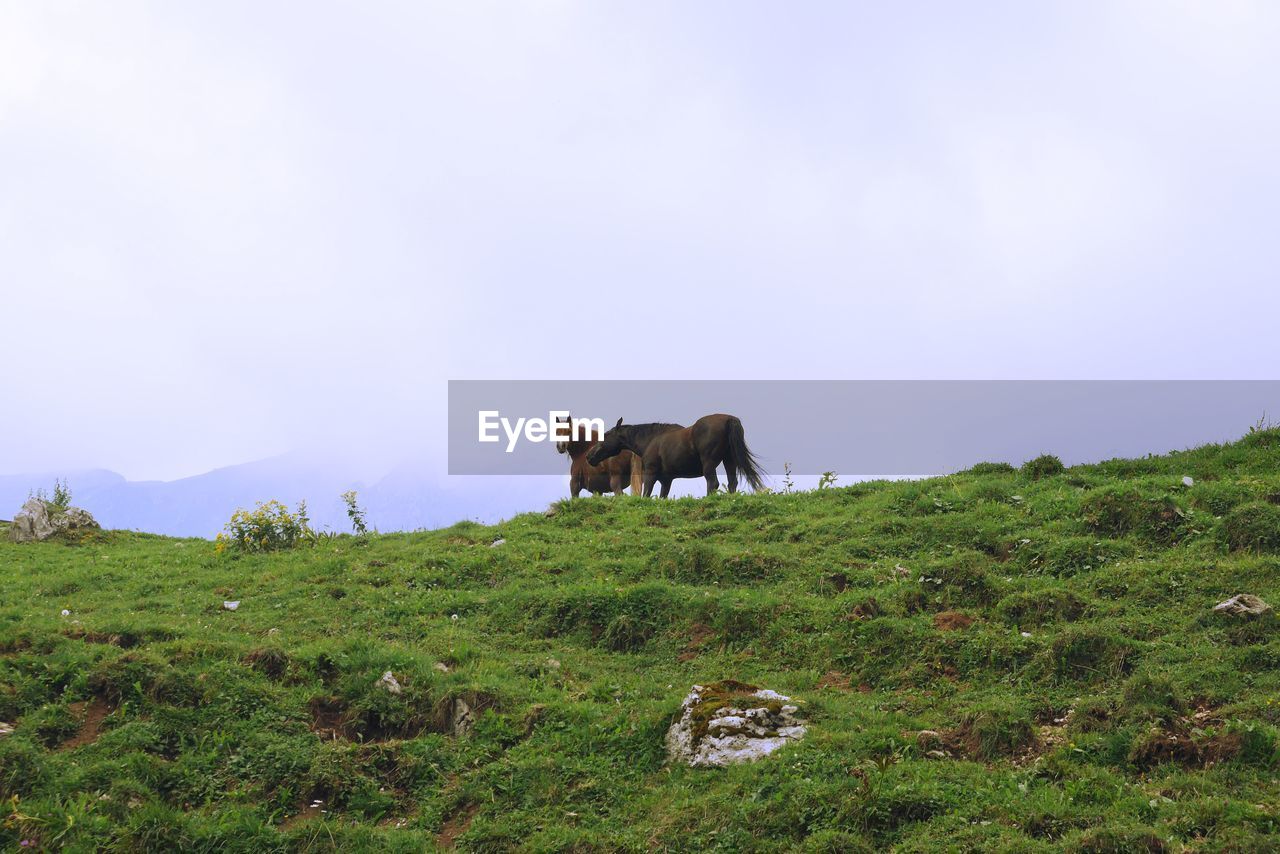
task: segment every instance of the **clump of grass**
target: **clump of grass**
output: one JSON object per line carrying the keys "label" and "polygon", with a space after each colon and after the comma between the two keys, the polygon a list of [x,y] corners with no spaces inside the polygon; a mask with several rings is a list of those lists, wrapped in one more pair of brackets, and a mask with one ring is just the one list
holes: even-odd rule
{"label": "clump of grass", "polygon": [[1178,688],[1167,676],[1146,671],[1134,675],[1127,680],[1123,688],[1121,708],[1125,717],[1133,721],[1171,720],[1186,711],[1186,705]]}
{"label": "clump of grass", "polygon": [[1046,574],[1061,578],[1067,578],[1097,569],[1133,553],[1133,548],[1123,541],[1099,540],[1095,537],[1067,536],[1039,537],[1019,545],[1016,551],[1016,560],[1029,572]]}
{"label": "clump of grass", "polygon": [[1094,625],[1069,626],[1056,635],[1045,653],[1050,671],[1059,678],[1088,681],[1115,677],[1131,670],[1139,654],[1133,642],[1106,628]]}
{"label": "clump of grass", "polygon": [[1035,741],[1035,730],[1029,712],[1022,706],[1004,701],[992,700],[968,712],[958,727],[948,733],[943,740],[973,759],[992,760],[1013,755],[1030,747]]}
{"label": "clump of grass", "polygon": [[706,584],[719,581],[725,577],[726,572],[723,557],[714,546],[705,541],[671,543],[661,552],[656,561],[656,566],[663,576],[674,581],[691,584]]}
{"label": "clump of grass", "polygon": [[1169,544],[1177,542],[1189,531],[1192,512],[1181,505],[1179,498],[1169,494],[1153,494],[1136,489],[1120,487],[1097,490],[1086,497],[1081,506],[1082,517],[1086,526],[1095,533],[1110,537],[1120,537],[1132,534],[1154,543]]}
{"label": "clump of grass", "polygon": [[31,733],[35,739],[48,748],[55,747],[75,734],[79,728],[79,720],[67,705],[60,703],[46,705],[23,718],[23,729]]}
{"label": "clump of grass", "polygon": [[1253,502],[1236,508],[1227,515],[1224,521],[1224,528],[1228,543],[1232,549],[1272,553],[1280,552],[1280,507],[1264,502]]}
{"label": "clump of grass", "polygon": [[1062,474],[1066,470],[1059,457],[1048,454],[1043,454],[1024,463],[1020,470],[1022,474],[1033,481]]}
{"label": "clump of grass", "polygon": [[250,651],[245,657],[245,663],[273,679],[278,679],[284,675],[289,665],[290,661],[288,654],[277,647],[262,647]]}
{"label": "clump of grass", "polygon": [[1061,589],[1045,589],[1033,591],[1024,591],[1011,594],[1000,600],[996,610],[1006,622],[1016,626],[1042,626],[1052,622],[1077,620],[1087,609],[1087,601],[1072,591]]}
{"label": "clump of grass", "polygon": [[1127,824],[1119,826],[1114,825],[1086,830],[1069,842],[1065,849],[1073,854],[1118,854],[1118,852],[1133,852],[1133,854],[1163,854],[1170,850],[1163,838],[1152,828],[1136,824]]}
{"label": "clump of grass", "polygon": [[654,634],[655,628],[651,623],[624,613],[612,619],[606,627],[603,638],[603,644],[607,649],[617,652],[633,652],[643,647]]}
{"label": "clump of grass", "polygon": [[938,607],[946,609],[967,605],[988,604],[996,598],[998,589],[989,572],[990,558],[977,552],[963,552],[949,558],[932,563],[923,571],[919,580],[920,590],[926,599]]}

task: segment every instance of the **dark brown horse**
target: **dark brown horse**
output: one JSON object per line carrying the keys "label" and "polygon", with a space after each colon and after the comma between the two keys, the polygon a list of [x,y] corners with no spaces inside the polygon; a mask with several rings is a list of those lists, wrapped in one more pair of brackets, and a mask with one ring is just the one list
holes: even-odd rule
{"label": "dark brown horse", "polygon": [[[561,428],[559,435],[569,431],[570,440],[556,443],[557,452],[570,456],[570,496],[576,498],[584,489],[597,496],[607,491],[620,496],[627,485],[631,485],[633,494],[638,493],[641,487],[639,459],[628,451],[612,457],[598,465],[587,461],[588,454],[596,445],[601,435],[594,428],[579,440],[575,438],[572,431]],[[560,425],[571,424],[571,420],[557,418],[556,423]]]}
{"label": "dark brown horse", "polygon": [[762,475],[757,460],[746,445],[741,421],[733,415],[713,414],[701,418],[688,428],[675,424],[656,423],[624,426],[621,418],[603,437],[586,459],[595,466],[622,453],[632,452],[643,461],[644,496],[651,496],[654,482],[661,483],[661,497],[667,498],[673,479],[705,476],[709,494],[718,491],[717,466],[724,463],[729,493],[736,492],[739,474],[743,475],[754,490],[762,489]]}

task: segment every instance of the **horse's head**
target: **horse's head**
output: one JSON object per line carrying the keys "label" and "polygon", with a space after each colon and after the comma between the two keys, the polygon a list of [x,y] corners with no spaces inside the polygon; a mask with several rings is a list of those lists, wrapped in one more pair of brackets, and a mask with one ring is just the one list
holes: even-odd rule
{"label": "horse's head", "polygon": [[[555,435],[571,435],[572,428],[571,419],[569,416],[562,417],[557,416],[555,420]],[[555,442],[555,447],[558,453],[565,454],[569,452],[569,439]],[[558,425],[565,425],[563,428]]]}
{"label": "horse's head", "polygon": [[623,425],[623,419],[619,418],[615,426],[607,431],[597,444],[588,457],[588,462],[592,465],[598,465],[606,459],[616,456],[627,449],[628,433],[629,428]]}

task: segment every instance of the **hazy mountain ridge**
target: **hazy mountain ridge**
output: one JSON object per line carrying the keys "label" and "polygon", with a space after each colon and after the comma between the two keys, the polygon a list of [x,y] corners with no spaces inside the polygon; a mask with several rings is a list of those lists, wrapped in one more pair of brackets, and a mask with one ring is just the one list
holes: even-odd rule
{"label": "hazy mountain ridge", "polygon": [[221,468],[199,475],[171,481],[130,481],[118,473],[104,469],[0,475],[0,518],[12,518],[30,494],[39,489],[50,491],[56,477],[69,482],[74,504],[90,511],[105,528],[138,530],[173,536],[214,536],[237,508],[249,508],[261,500],[277,499],[293,507],[305,499],[314,527],[339,531],[350,529],[340,494],[354,488],[371,526],[386,531],[441,527],[465,519],[491,523],[521,512],[539,509],[565,494],[565,478],[557,476],[509,478],[483,477],[448,477],[408,463],[367,484],[355,473],[285,455]]}

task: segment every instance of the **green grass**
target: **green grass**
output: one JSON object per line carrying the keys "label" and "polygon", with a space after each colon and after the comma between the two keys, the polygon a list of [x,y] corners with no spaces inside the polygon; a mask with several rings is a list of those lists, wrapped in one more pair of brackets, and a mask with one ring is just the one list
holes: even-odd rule
{"label": "green grass", "polygon": [[[0,739],[1,846],[81,850],[425,850],[452,839],[460,849],[930,851],[1274,850],[1280,846],[1277,728],[1280,720],[1280,635],[1270,619],[1235,623],[1211,615],[1212,604],[1245,591],[1280,605],[1280,432],[1262,431],[1230,445],[1073,468],[984,466],[956,476],[913,482],[879,482],[793,495],[720,495],[698,500],[584,499],[488,528],[470,523],[430,532],[339,538],[268,555],[215,554],[214,543],[112,531],[76,542],[0,546],[0,719],[16,729]],[[811,725],[807,739],[756,765],[696,770],[666,765],[662,737],[691,684],[733,679],[792,695]],[[461,737],[450,730],[462,703],[474,711],[474,728]],[[394,696],[374,684],[389,669],[404,688]]]}

